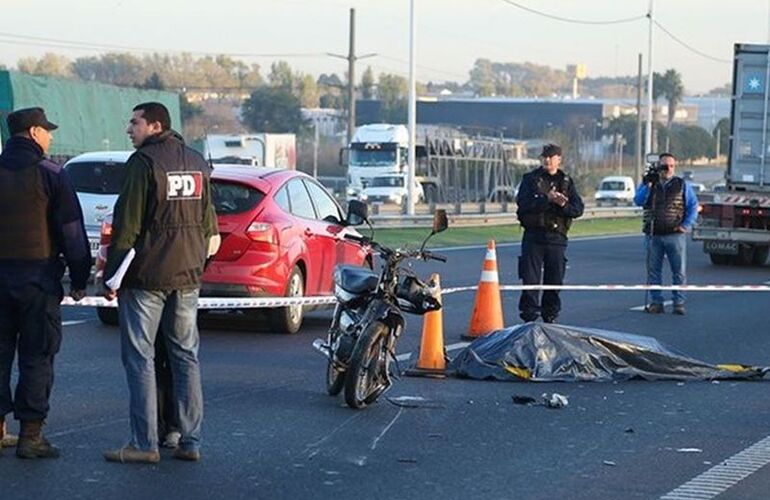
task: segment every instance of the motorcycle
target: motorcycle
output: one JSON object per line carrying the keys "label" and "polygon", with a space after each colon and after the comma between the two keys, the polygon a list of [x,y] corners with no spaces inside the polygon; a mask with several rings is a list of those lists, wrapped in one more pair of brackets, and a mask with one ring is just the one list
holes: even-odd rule
{"label": "motorcycle", "polygon": [[344,390],[346,404],[355,409],[361,409],[375,402],[392,384],[390,364],[396,357],[396,343],[405,328],[404,312],[421,315],[441,308],[440,291],[422,281],[412,270],[402,266],[411,260],[432,260],[446,262],[446,258],[425,250],[425,245],[432,236],[449,227],[445,210],[436,210],[431,233],[425,238],[419,250],[391,248],[373,240],[374,230],[369,222],[366,204],[352,200],[348,210],[348,225],[368,224],[371,231],[371,237],[345,235],[346,238],[368,246],[379,255],[382,262],[380,271],[349,265],[338,265],[334,272],[334,294],[337,300],[332,322],[325,341],[317,339],[313,346],[327,356],[326,382],[328,395],[335,396]]}

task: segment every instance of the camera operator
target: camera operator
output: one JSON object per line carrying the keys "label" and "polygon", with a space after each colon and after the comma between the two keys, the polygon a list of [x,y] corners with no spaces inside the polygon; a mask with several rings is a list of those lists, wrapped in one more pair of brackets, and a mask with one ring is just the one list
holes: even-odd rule
{"label": "camera operator", "polygon": [[[674,285],[686,284],[686,235],[696,220],[698,201],[692,186],[682,178],[675,175],[676,159],[671,153],[662,153],[658,161],[649,168],[635,194],[635,204],[644,208],[643,229],[647,254],[647,283],[653,285],[662,285],[663,257],[668,259]],[[660,290],[650,291],[650,303],[644,308],[648,313],[659,314],[664,312],[663,295]],[[682,291],[673,291],[673,314],[685,315],[685,297]]]}

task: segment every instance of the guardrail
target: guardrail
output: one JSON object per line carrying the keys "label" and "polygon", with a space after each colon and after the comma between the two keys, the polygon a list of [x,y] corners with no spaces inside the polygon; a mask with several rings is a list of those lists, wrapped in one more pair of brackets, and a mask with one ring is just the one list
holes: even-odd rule
{"label": "guardrail", "polygon": [[[394,206],[374,205],[370,207],[373,226],[393,228],[428,227],[432,224],[432,213],[435,208],[442,208],[446,209],[451,226],[497,225],[516,224],[518,220],[515,213],[515,204],[510,204],[490,203],[481,204],[476,203],[419,205],[414,216],[410,216],[398,212],[400,207]],[[636,217],[641,215],[642,211],[641,207],[602,207],[586,206],[582,219],[592,219],[626,217]]]}

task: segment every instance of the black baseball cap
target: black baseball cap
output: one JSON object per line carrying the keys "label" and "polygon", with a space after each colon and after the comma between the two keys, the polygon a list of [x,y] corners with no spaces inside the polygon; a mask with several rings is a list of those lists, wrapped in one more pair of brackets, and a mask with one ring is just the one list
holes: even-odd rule
{"label": "black baseball cap", "polygon": [[9,114],[7,118],[7,123],[10,133],[14,135],[25,131],[32,127],[37,126],[44,128],[49,131],[56,130],[58,126],[48,120],[43,109],[39,107],[31,107],[17,110]]}
{"label": "black baseball cap", "polygon": [[541,152],[540,156],[544,158],[548,158],[554,156],[562,156],[562,151],[561,147],[555,144],[547,144],[543,146],[542,154]]}

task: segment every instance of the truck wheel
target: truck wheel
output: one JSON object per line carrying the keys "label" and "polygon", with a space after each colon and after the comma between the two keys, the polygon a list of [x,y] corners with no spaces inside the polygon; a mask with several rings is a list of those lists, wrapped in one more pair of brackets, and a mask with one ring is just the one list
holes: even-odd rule
{"label": "truck wheel", "polygon": [[758,246],[754,248],[754,253],[752,263],[757,266],[763,266],[767,260],[768,256],[770,253],[770,246]]}
{"label": "truck wheel", "polygon": [[710,253],[709,256],[710,259],[713,265],[726,265],[728,264],[730,260],[730,256],[727,255]]}
{"label": "truck wheel", "polygon": [[745,266],[751,265],[754,260],[755,249],[754,246],[746,245],[740,245],[738,255],[735,256],[736,262],[737,264]]}

